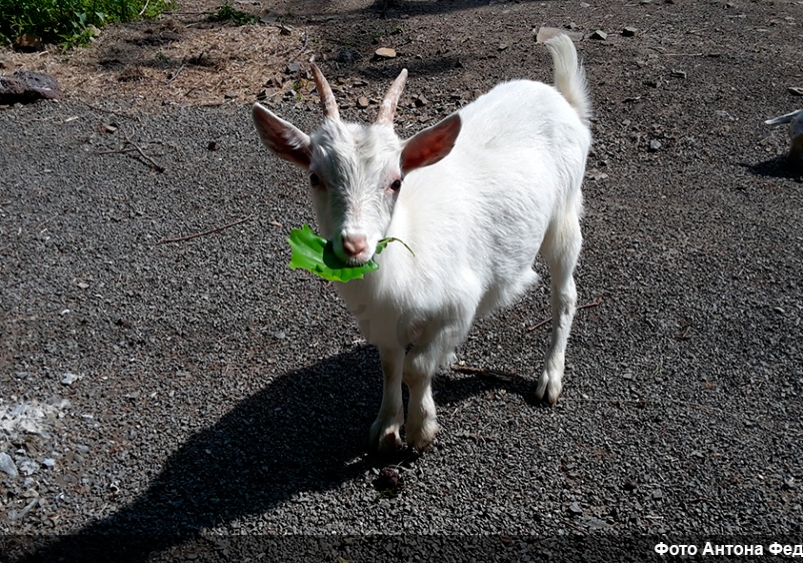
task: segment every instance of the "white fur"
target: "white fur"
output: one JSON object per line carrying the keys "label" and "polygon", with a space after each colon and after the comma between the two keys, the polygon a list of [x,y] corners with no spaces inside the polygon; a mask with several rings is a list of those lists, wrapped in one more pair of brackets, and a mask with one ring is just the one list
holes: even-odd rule
{"label": "white fur", "polygon": [[[531,266],[539,250],[551,269],[553,326],[552,341],[535,395],[555,403],[561,391],[565,348],[577,303],[573,275],[582,240],[579,223],[582,207],[581,185],[591,138],[587,124],[590,110],[585,79],[570,38],[559,36],[546,43],[554,59],[557,88],[526,80],[503,83],[458,112],[462,126],[450,154],[436,163],[406,172],[399,163],[403,149],[418,138],[401,142],[389,126],[345,124],[328,119],[311,138],[310,170],[326,181],[326,190],[312,189],[321,234],[333,241],[336,253],[356,264],[372,258],[379,238],[398,237],[415,252],[415,257],[399,243],[391,243],[382,254],[374,256],[381,268],[363,279],[336,285],[368,341],[378,347],[384,375],[384,394],[379,414],[371,429],[371,447],[386,451],[400,445],[399,429],[404,423],[401,383],[402,379],[410,389],[406,443],[421,450],[431,443],[438,429],[431,389],[431,377],[464,340],[475,318],[515,302],[538,278]],[[343,256],[342,236],[365,235],[369,244],[364,256]],[[407,172],[397,197],[387,186]],[[255,107],[256,126],[265,139],[265,128]]]}
{"label": "white fur", "polygon": [[788,157],[791,162],[803,165],[803,109],[765,121],[765,123],[771,125],[784,124],[789,123],[790,149]]}

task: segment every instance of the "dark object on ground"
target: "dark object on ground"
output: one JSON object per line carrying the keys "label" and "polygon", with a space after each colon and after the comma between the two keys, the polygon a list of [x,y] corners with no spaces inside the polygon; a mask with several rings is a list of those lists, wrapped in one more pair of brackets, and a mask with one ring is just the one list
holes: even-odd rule
{"label": "dark object on ground", "polygon": [[11,77],[5,76],[0,76],[0,104],[29,103],[41,99],[59,99],[63,97],[63,93],[55,79],[47,74],[29,71],[17,71]]}
{"label": "dark object on ground", "polygon": [[404,478],[395,470],[389,467],[385,467],[380,471],[378,476],[373,483],[374,487],[379,491],[383,493],[389,492],[396,496],[405,488]]}

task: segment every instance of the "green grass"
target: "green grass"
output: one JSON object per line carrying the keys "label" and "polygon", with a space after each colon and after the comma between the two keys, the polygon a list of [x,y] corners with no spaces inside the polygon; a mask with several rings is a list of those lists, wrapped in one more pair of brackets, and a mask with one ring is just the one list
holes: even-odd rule
{"label": "green grass", "polygon": [[61,44],[64,48],[88,43],[94,33],[94,28],[100,28],[104,25],[138,19],[142,17],[152,18],[175,6],[174,0],[0,0],[0,42],[4,44],[12,43],[21,34],[30,34],[40,37],[44,42]]}

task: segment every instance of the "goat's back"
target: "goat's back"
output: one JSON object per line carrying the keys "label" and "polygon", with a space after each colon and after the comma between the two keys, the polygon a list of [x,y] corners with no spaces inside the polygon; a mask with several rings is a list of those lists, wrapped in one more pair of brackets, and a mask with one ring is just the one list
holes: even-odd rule
{"label": "goat's back", "polygon": [[386,307],[403,310],[408,307],[439,309],[446,303],[472,303],[480,316],[512,301],[537,279],[531,267],[551,222],[568,212],[578,213],[581,203],[580,187],[591,137],[576,111],[555,88],[538,82],[521,80],[501,84],[460,111],[464,126],[450,155],[432,166],[414,170],[405,178],[387,236],[402,239],[415,251],[415,258],[401,245],[391,245],[376,259],[382,268],[351,289],[363,293],[367,284],[389,299]]}

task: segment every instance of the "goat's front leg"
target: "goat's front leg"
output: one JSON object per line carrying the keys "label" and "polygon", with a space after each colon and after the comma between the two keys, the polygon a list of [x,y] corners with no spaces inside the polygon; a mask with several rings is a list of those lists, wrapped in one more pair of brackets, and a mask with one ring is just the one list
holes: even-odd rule
{"label": "goat's front leg", "polygon": [[432,346],[426,346],[422,349],[412,349],[406,359],[404,370],[404,381],[409,389],[408,417],[405,429],[407,445],[419,450],[424,450],[432,443],[439,429],[431,385],[434,373],[438,366],[438,361],[434,356]]}
{"label": "goat's front leg", "polygon": [[379,352],[383,373],[383,398],[378,416],[370,430],[369,446],[371,450],[377,451],[382,455],[391,453],[402,445],[399,431],[404,422],[404,417],[401,382],[404,359],[404,350],[400,348],[380,348]]}

